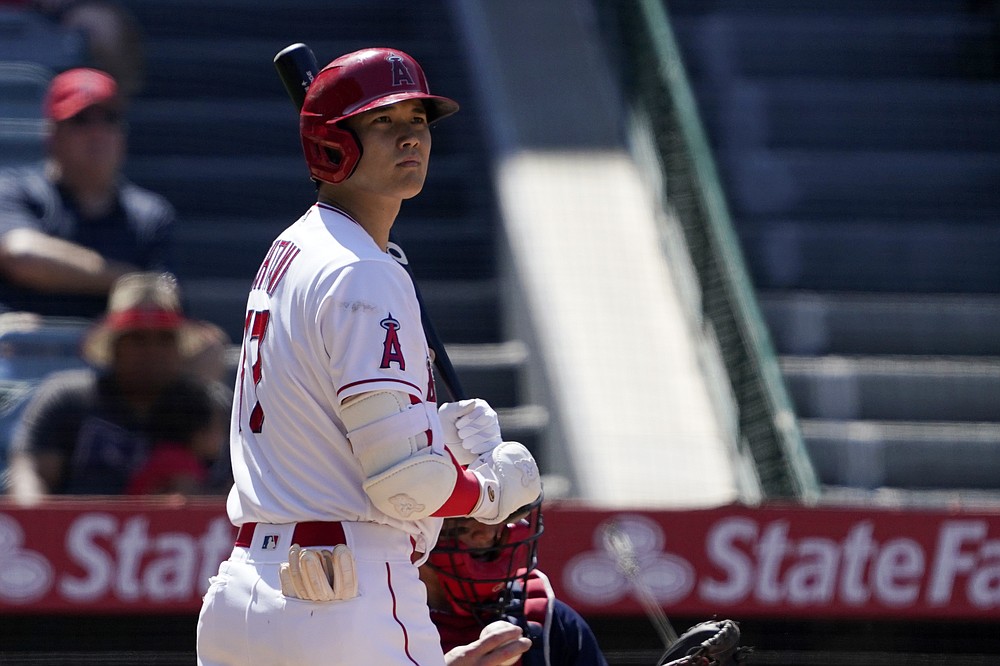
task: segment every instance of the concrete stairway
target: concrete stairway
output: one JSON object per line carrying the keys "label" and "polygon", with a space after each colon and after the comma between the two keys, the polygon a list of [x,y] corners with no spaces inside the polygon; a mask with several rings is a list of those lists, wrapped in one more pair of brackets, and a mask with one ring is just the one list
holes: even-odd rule
{"label": "concrete stairway", "polygon": [[747,4],[732,0],[669,0],[669,8],[716,155],[743,247],[817,471],[829,487],[1000,491],[1000,343],[995,333],[1000,314],[1000,87],[993,18],[958,0],[837,0],[815,3],[775,0]]}

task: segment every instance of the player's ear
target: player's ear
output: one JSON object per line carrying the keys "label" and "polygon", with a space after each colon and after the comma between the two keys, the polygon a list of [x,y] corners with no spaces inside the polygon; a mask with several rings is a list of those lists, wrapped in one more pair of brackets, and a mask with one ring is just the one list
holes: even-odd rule
{"label": "player's ear", "polygon": [[344,155],[343,155],[342,151],[327,147],[326,146],[325,150],[329,160],[335,167],[339,167],[343,160]]}

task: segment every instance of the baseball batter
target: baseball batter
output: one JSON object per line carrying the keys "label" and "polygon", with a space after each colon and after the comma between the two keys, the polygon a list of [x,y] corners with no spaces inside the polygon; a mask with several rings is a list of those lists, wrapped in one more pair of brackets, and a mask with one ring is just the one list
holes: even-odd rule
{"label": "baseball batter", "polygon": [[425,181],[431,145],[430,124],[456,112],[456,102],[430,93],[420,64],[401,51],[376,47],[347,54],[325,66],[310,87],[300,115],[300,135],[311,176],[318,184],[318,202],[275,240],[255,275],[248,298],[242,354],[231,424],[231,451],[235,483],[228,499],[228,514],[239,530],[233,553],[211,581],[198,622],[198,662],[203,666],[378,664],[382,665],[499,664],[531,645],[503,628],[445,658],[427,609],[426,593],[416,570],[435,544],[444,516],[470,516],[494,525],[538,498],[541,489],[536,463],[522,444],[502,441],[495,411],[479,399],[437,406],[430,360],[413,285],[405,270],[386,253],[389,234],[403,200],[418,195]]}

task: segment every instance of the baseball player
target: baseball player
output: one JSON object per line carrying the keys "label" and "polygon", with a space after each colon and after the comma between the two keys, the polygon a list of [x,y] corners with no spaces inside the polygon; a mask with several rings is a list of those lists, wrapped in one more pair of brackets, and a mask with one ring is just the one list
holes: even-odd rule
{"label": "baseball player", "polygon": [[[454,100],[431,94],[421,67],[412,57],[397,49],[371,48],[344,55],[323,68],[309,88],[300,116],[300,133],[308,169],[318,188],[317,202],[274,240],[251,285],[231,426],[231,453],[235,483],[227,502],[229,517],[239,529],[233,553],[211,580],[198,621],[198,663],[205,666],[398,664],[428,666],[446,663],[417,569],[434,546],[444,517],[468,516],[496,525],[541,495],[537,464],[522,444],[502,441],[495,411],[479,398],[437,406],[431,362],[412,281],[386,251],[389,233],[403,201],[417,195],[424,185],[431,145],[430,125],[458,111]],[[518,631],[500,627],[496,636],[449,654],[448,664],[493,664],[527,648]]]}

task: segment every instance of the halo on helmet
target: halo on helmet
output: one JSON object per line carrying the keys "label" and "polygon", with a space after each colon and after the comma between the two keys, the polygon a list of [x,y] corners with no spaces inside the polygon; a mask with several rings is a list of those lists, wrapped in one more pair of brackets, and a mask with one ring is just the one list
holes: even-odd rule
{"label": "halo on helmet", "polygon": [[514,517],[500,529],[493,544],[478,548],[466,546],[447,528],[448,520],[427,562],[436,573],[454,613],[475,618],[484,626],[497,619],[523,615],[523,605],[516,595],[525,589],[530,574],[537,566],[537,553],[538,541],[544,530],[541,509],[541,498],[527,508],[521,517]]}

